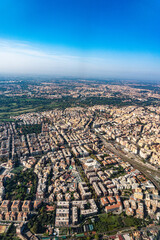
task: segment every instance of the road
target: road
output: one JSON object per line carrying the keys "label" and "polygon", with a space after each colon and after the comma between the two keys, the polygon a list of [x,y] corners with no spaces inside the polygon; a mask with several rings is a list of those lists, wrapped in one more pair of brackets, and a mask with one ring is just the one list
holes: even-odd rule
{"label": "road", "polygon": [[[123,151],[119,150],[116,149],[112,144],[107,142],[103,137],[103,136],[97,133],[96,134],[101,140],[106,148],[125,161],[130,163],[134,168],[139,170],[141,172],[154,184],[156,188],[160,191],[160,184],[157,180],[156,178],[160,178],[160,171],[158,170],[153,170],[153,169],[146,166],[142,163],[136,159],[136,161],[135,160],[128,157]],[[134,157],[136,158],[136,156]]]}
{"label": "road", "polygon": [[[117,233],[113,235],[107,234],[109,235],[105,235],[104,233],[100,233],[103,234],[103,240],[104,239],[109,239],[109,237],[115,237],[115,235],[120,235],[122,234],[134,232],[136,230],[138,230],[134,227],[129,227],[131,228],[125,228],[119,231],[117,231]],[[144,227],[139,231],[142,232],[152,231],[155,230],[160,231],[160,226],[150,226],[152,227],[146,226],[148,227]]]}

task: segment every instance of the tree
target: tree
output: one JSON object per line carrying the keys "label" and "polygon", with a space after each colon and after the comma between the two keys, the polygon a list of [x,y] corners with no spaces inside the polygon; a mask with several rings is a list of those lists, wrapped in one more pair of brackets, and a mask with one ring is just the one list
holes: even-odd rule
{"label": "tree", "polygon": [[33,233],[38,233],[38,222],[34,222],[33,227],[32,226],[31,231],[35,232]]}
{"label": "tree", "polygon": [[96,232],[95,237],[96,238],[94,239],[99,240],[99,236]]}
{"label": "tree", "polygon": [[87,236],[87,240],[91,240],[91,237],[89,236]]}

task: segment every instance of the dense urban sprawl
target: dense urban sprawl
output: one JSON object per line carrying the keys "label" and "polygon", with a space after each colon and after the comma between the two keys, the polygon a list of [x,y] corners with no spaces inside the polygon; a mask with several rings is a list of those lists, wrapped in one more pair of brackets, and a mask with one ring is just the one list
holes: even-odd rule
{"label": "dense urban sprawl", "polygon": [[[32,113],[24,114],[14,117],[15,122],[5,122],[0,124],[0,152],[1,164],[0,187],[0,222],[11,222],[18,223],[17,232],[20,236],[23,231],[24,225],[29,222],[28,229],[24,236],[38,238],[33,234],[39,232],[34,225],[30,223],[33,218],[39,215],[39,209],[42,209],[45,203],[46,211],[54,213],[54,221],[45,229],[48,233],[53,231],[54,228],[59,229],[66,227],[74,228],[79,226],[88,218],[98,216],[105,213],[110,214],[122,215],[145,221],[145,224],[154,223],[158,223],[160,216],[160,199],[159,190],[152,180],[141,169],[117,154],[109,148],[107,144],[114,147],[118,151],[128,157],[132,153],[132,161],[137,162],[141,167],[146,166],[154,171],[158,171],[160,164],[160,130],[159,121],[160,107],[146,107],[128,106],[124,107],[106,106],[95,106],[86,108],[77,107],[60,110],[46,111],[39,113]],[[22,176],[22,181],[17,179],[17,170]],[[32,175],[32,179],[28,178],[25,179],[25,174]],[[139,239],[134,232],[135,238],[129,237],[126,239]],[[89,224],[91,232],[93,229],[93,224]],[[153,234],[159,230],[154,229]],[[24,187],[22,182],[26,180]],[[158,183],[158,176],[155,176]]]}

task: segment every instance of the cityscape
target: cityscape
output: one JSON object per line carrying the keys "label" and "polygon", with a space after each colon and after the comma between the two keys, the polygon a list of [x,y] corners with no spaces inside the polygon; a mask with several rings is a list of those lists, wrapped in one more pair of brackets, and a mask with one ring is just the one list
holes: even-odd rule
{"label": "cityscape", "polygon": [[151,240],[160,240],[160,13],[160,0],[136,0],[132,1],[124,0],[77,0],[0,0],[0,6],[0,240]]}
{"label": "cityscape", "polygon": [[[145,239],[149,232],[152,237],[159,236],[160,202],[160,145],[159,124],[160,112],[158,86],[153,90],[139,91],[150,86],[143,83],[130,94],[130,87],[127,83],[122,88],[118,82],[116,86],[104,82],[96,84],[86,80],[84,83],[76,81],[75,85],[68,85],[67,90],[62,88],[63,81],[52,88],[50,82],[28,85],[18,93],[29,98],[48,99],[47,95],[59,99],[69,98],[71,103],[73,98],[78,99],[80,106],[71,107],[60,109],[56,105],[54,110],[32,112],[8,116],[10,120],[2,121],[0,127],[0,158],[1,162],[0,189],[0,223],[7,229],[12,222],[16,228],[16,233],[19,238],[28,239],[38,239],[44,236],[78,238],[84,237],[97,238],[111,236],[115,234],[117,239],[121,237],[125,239]],[[20,89],[19,82],[2,85],[8,88],[1,92],[1,97],[18,98],[16,89]],[[103,100],[101,105],[89,104],[82,107],[84,98],[89,99],[95,95],[97,100]],[[111,101],[116,96],[120,104],[103,104],[104,98]],[[61,94],[54,96],[55,88],[61,88]],[[91,93],[87,97],[87,92]]]}

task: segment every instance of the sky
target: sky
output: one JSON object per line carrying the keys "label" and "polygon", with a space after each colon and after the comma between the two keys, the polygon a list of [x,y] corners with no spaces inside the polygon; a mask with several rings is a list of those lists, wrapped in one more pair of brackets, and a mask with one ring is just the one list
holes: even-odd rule
{"label": "sky", "polygon": [[94,77],[100,77],[104,78],[111,77],[146,79],[152,80],[153,79],[160,80],[160,0],[58,0],[0,0],[0,73],[26,74],[43,74],[67,76]]}

